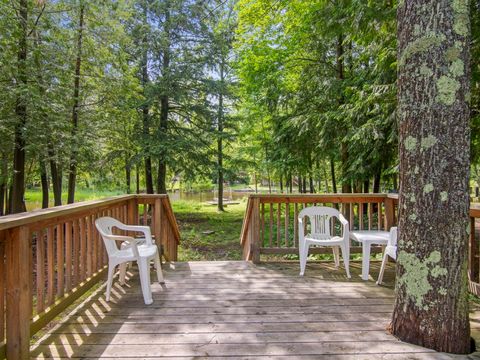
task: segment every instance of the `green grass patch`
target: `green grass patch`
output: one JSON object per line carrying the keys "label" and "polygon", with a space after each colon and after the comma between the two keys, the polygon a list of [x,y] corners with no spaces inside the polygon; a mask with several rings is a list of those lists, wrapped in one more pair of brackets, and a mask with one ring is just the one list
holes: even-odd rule
{"label": "green grass patch", "polygon": [[181,241],[178,260],[183,261],[204,260],[208,261],[221,260],[241,260],[242,250],[240,244],[240,236],[244,214],[246,207],[246,198],[239,204],[226,206],[224,212],[219,212],[216,207],[197,202],[185,201],[177,201],[172,203],[173,209],[179,225],[181,234]]}
{"label": "green grass patch", "polygon": [[[111,197],[125,194],[125,192],[121,190],[113,190],[109,191],[105,190],[99,190],[83,188],[78,188],[75,193],[75,202],[87,201],[92,200]],[[40,189],[27,189],[25,193],[25,199],[28,212],[29,211],[41,208],[42,202],[42,193]],[[62,204],[67,204],[67,192],[62,192]],[[50,206],[54,206],[53,199],[53,194],[50,190],[49,198]]]}

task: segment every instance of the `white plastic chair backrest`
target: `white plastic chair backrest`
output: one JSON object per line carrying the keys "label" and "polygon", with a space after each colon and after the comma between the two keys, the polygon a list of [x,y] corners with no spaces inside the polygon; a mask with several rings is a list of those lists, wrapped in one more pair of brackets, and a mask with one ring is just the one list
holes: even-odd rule
{"label": "white plastic chair backrest", "polygon": [[314,206],[305,208],[299,213],[299,218],[303,219],[306,215],[309,219],[311,228],[311,234],[315,236],[320,239],[327,239],[331,238],[332,234],[330,229],[331,223],[330,219],[333,217],[337,217],[338,219],[340,213],[337,209],[329,207]]}
{"label": "white plastic chair backrest", "polygon": [[389,235],[388,246],[396,246],[397,244],[398,228],[396,227],[391,227]]}
{"label": "white plastic chair backrest", "polygon": [[109,217],[101,217],[103,218],[98,218],[95,222],[97,228],[101,235],[105,245],[107,252],[110,256],[120,251],[115,240],[109,239],[109,235],[114,235],[112,231],[114,227],[118,227],[123,224],[116,219]]}

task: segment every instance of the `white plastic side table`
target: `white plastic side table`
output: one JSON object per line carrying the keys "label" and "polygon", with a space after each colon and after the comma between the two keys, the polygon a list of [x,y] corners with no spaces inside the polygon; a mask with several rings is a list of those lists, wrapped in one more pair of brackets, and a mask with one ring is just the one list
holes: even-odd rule
{"label": "white plastic side table", "polygon": [[362,280],[368,280],[369,276],[369,265],[370,257],[371,245],[387,245],[389,237],[389,231],[367,230],[360,230],[356,231],[350,231],[350,239],[362,243]]}

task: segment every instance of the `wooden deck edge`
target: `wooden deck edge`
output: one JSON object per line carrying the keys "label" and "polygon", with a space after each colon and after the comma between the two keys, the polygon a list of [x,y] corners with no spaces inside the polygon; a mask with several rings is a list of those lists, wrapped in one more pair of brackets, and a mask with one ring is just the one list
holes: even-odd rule
{"label": "wooden deck edge", "polygon": [[33,318],[30,327],[30,336],[34,335],[68,307],[88,291],[92,287],[99,282],[105,273],[108,266],[104,266],[104,267],[87,280],[80,284],[69,293],[69,294],[58,300],[44,311]]}

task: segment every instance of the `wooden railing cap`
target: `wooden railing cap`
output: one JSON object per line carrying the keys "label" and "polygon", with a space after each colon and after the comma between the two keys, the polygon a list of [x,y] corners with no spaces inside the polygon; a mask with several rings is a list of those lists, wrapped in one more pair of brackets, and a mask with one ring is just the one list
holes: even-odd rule
{"label": "wooden railing cap", "polygon": [[133,194],[129,195],[121,195],[103,199],[80,202],[72,204],[65,205],[15,214],[0,217],[0,231],[36,222],[53,218],[62,217],[70,215],[103,206],[109,205],[133,199],[152,198],[164,198],[169,196],[165,194]]}

